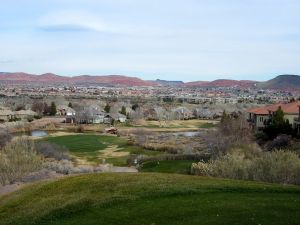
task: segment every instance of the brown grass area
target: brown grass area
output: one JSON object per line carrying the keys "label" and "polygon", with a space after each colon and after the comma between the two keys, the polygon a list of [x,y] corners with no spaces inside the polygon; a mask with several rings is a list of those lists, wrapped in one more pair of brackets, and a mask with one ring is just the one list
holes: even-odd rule
{"label": "brown grass area", "polygon": [[106,159],[109,158],[122,157],[127,156],[131,153],[127,152],[121,152],[122,148],[118,148],[118,146],[116,145],[111,145],[106,148],[106,149],[99,151],[99,155],[98,158],[100,159],[104,159],[102,158]]}
{"label": "brown grass area", "polygon": [[173,120],[164,122],[156,121],[152,121],[140,120],[136,121],[134,125],[137,126],[145,127],[150,126],[155,126],[165,128],[199,128],[202,124],[209,123],[217,124],[219,122],[216,120],[200,120],[197,119],[193,120]]}

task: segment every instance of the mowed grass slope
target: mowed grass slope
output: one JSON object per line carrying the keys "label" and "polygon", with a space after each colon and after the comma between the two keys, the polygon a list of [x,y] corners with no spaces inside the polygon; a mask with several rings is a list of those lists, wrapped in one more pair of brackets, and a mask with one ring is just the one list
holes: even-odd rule
{"label": "mowed grass slope", "polygon": [[95,174],[74,176],[50,182],[51,181],[31,185],[7,196],[0,198],[0,225],[15,224],[72,225],[84,224],[89,225],[110,225],[173,224],[171,225],[220,224],[300,224],[300,187],[227,180],[172,174],[157,174],[148,173],[144,174]]}
{"label": "mowed grass slope", "polygon": [[173,160],[171,161],[151,161],[143,163],[140,169],[138,169],[142,172],[152,172],[169,173],[188,174],[190,173],[192,164],[193,163],[196,161],[188,160]]}

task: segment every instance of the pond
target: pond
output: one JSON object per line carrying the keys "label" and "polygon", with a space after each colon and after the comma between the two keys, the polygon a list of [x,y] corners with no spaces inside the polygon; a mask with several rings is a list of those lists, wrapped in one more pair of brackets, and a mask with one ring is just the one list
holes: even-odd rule
{"label": "pond", "polygon": [[179,136],[192,137],[198,136],[198,135],[202,133],[198,131],[187,131],[185,132],[178,132],[174,133],[175,136]]}
{"label": "pond", "polygon": [[34,130],[30,132],[29,135],[29,136],[36,137],[43,137],[48,136],[48,132],[46,131],[38,130]]}

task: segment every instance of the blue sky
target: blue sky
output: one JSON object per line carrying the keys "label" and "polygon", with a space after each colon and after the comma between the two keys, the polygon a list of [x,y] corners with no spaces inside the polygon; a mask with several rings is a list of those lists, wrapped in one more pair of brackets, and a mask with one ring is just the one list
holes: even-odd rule
{"label": "blue sky", "polygon": [[38,74],[49,72],[70,76],[82,74],[102,75],[109,74],[120,74],[136,76],[146,79],[163,79],[188,81],[197,80],[210,80],[223,78],[238,79],[267,80],[279,74],[300,74],[300,0],[135,0],[28,0],[24,1],[10,0],[0,0],[1,5],[0,22],[0,71],[9,72],[21,71]]}

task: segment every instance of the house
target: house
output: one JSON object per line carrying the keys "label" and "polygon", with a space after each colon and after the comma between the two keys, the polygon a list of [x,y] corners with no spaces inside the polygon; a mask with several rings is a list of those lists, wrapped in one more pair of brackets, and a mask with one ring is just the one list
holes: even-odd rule
{"label": "house", "polygon": [[76,115],[76,111],[70,107],[62,105],[61,105],[57,107],[57,115],[64,116],[74,116]]}
{"label": "house", "polygon": [[72,124],[76,122],[76,117],[74,116],[66,116],[66,118],[65,122],[67,123],[71,123]]}
{"label": "house", "polygon": [[126,122],[127,118],[126,116],[120,113],[111,113],[110,115],[114,120],[122,123]]}
{"label": "house", "polygon": [[300,125],[300,101],[295,101],[297,102],[285,103],[281,103],[270,105],[264,107],[254,108],[247,110],[248,114],[248,120],[250,124],[254,129],[259,129],[257,130],[264,128],[267,123],[269,119],[271,119],[274,114],[278,109],[280,107],[284,113],[284,119],[288,121],[293,127],[294,128],[298,128]]}
{"label": "house", "polygon": [[76,117],[76,121],[77,123],[86,124],[99,124],[104,122],[105,113],[99,108],[90,106],[86,106],[88,107],[85,107],[81,110],[77,112]]}
{"label": "house", "polygon": [[0,122],[6,122],[10,120],[11,119],[15,118],[15,113],[13,111],[6,109],[0,109]]}
{"label": "house", "polygon": [[100,124],[102,123],[107,124],[111,124],[113,120],[116,121],[122,122],[122,123],[126,121],[127,119],[125,115],[118,113],[107,113],[103,111],[100,107],[86,106],[88,107],[85,107],[81,110],[77,112],[76,117],[76,121],[77,123],[86,124]]}
{"label": "house", "polygon": [[94,124],[97,124],[104,123],[105,113],[101,112],[100,113],[96,113],[94,116],[93,121]]}
{"label": "house", "polygon": [[109,115],[111,114],[106,114],[103,121],[104,124],[112,124],[113,118]]}
{"label": "house", "polygon": [[70,107],[63,105],[61,105],[57,107],[57,112],[56,114],[60,116],[66,116],[66,118],[65,122],[68,123],[75,123],[76,119],[76,111]]}

